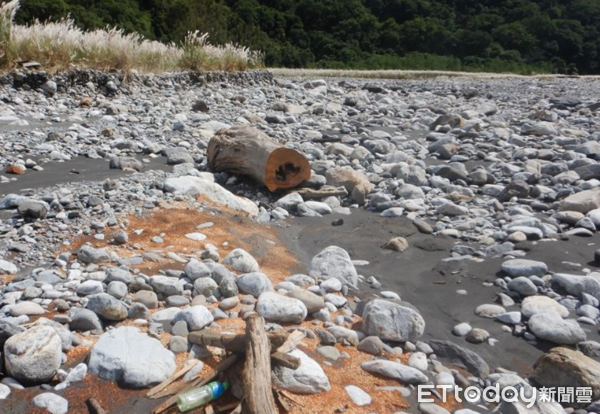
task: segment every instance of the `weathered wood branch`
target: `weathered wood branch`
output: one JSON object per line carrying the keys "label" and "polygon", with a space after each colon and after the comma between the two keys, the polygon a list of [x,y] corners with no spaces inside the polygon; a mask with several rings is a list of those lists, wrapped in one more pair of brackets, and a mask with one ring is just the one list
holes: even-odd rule
{"label": "weathered wood branch", "polygon": [[152,413],[157,414],[161,413],[177,403],[178,394],[185,392],[193,388],[205,385],[218,377],[218,376],[236,363],[238,359],[238,355],[234,354],[221,361],[215,368],[212,374],[203,379],[199,378],[188,383],[184,383],[170,390],[167,395],[175,394],[153,410]]}
{"label": "weathered wood branch", "polygon": [[[233,402],[235,403],[231,403],[224,405],[215,407],[215,411],[219,413],[225,412],[229,412],[231,414],[239,407],[242,405],[238,402]],[[240,411],[241,413],[241,409],[240,407]]]}
{"label": "weathered wood branch", "polygon": [[162,383],[150,390],[148,394],[149,398],[159,398],[174,395],[153,410],[153,414],[158,414],[166,410],[176,403],[178,395],[196,387],[202,386],[218,378],[219,375],[233,366],[240,356],[245,355],[245,363],[243,373],[243,382],[246,394],[242,404],[246,413],[253,414],[259,413],[274,414],[278,412],[272,392],[271,379],[271,363],[279,364],[292,369],[298,369],[301,360],[287,353],[293,349],[306,337],[302,331],[295,331],[291,333],[281,330],[267,333],[264,328],[264,320],[258,314],[253,314],[246,319],[246,334],[237,334],[212,331],[207,329],[191,333],[187,339],[194,344],[219,347],[234,353],[219,363],[212,374],[203,378],[199,376],[188,382],[175,385],[169,389],[164,389],[185,374],[192,366],[184,368],[176,372]]}
{"label": "weathered wood branch", "polygon": [[276,352],[287,353],[295,349],[297,345],[299,345],[306,336],[304,332],[296,330],[290,334],[286,340],[281,346],[277,348]]}
{"label": "weathered wood branch", "polygon": [[294,191],[298,193],[306,200],[311,199],[321,199],[326,198],[332,196],[339,196],[344,197],[348,195],[348,191],[343,187],[335,187],[327,186],[317,190],[309,188],[304,188]]}
{"label": "weathered wood branch", "polygon": [[284,397],[280,392],[276,391],[275,393],[275,397],[277,405],[282,408],[284,412],[287,412],[291,411],[291,407]]}
{"label": "weathered wood branch", "polygon": [[279,414],[273,396],[271,380],[271,343],[264,328],[264,319],[260,316],[255,314],[248,317],[246,321],[246,335],[247,341],[246,352],[246,356],[243,373],[243,385],[245,393],[245,397],[243,403],[245,412],[249,414]]}
{"label": "weathered wood branch", "polygon": [[247,175],[262,183],[271,191],[295,187],[304,181],[310,179],[311,171],[308,161],[305,156],[293,149],[282,146],[269,138],[265,133],[255,128],[246,126],[235,126],[231,128],[219,130],[210,140],[207,150],[207,158],[209,169],[214,172],[229,172],[242,175]]}
{"label": "weathered wood branch", "polygon": [[[247,336],[244,334],[236,334],[228,332],[219,332],[207,329],[203,329],[203,330],[190,333],[188,337],[188,341],[193,344],[207,346],[212,346],[228,350],[235,353],[242,354],[246,352],[246,348]],[[269,332],[267,336],[273,348],[277,348],[284,344],[290,335],[289,333],[283,330],[277,330],[273,332]]]}
{"label": "weathered wood branch", "polygon": [[[205,330],[190,333],[187,340],[192,344],[218,347],[237,354],[244,354],[246,351],[247,335],[243,334],[236,334],[225,332],[220,332],[204,329]],[[300,360],[286,352],[275,352],[270,355],[274,363],[292,369],[297,369],[300,364]],[[271,347],[275,349],[283,345],[291,335],[287,331],[279,330],[267,334]]]}
{"label": "weathered wood branch", "polygon": [[290,354],[286,353],[279,352],[275,352],[271,354],[271,359],[273,364],[280,365],[290,369],[295,370],[299,367],[301,363],[300,359]]}
{"label": "weathered wood branch", "polygon": [[91,411],[92,414],[107,414],[106,412],[95,398],[91,397],[90,397],[87,402],[89,404]]}
{"label": "weathered wood branch", "polygon": [[331,136],[327,136],[325,137],[312,139],[311,141],[314,143],[331,143],[342,142],[342,138],[341,137]]}
{"label": "weathered wood branch", "polygon": [[192,368],[197,364],[191,364],[178,371],[173,374],[167,379],[161,383],[154,387],[147,393],[147,397],[152,397],[157,394],[184,375]]}
{"label": "weathered wood branch", "polygon": [[278,390],[277,392],[287,398],[291,401],[301,406],[304,406],[304,404],[298,400],[296,396],[287,391],[283,390]]}
{"label": "weathered wood branch", "polygon": [[231,414],[241,414],[242,412],[242,404],[239,404],[234,410],[229,413]]}

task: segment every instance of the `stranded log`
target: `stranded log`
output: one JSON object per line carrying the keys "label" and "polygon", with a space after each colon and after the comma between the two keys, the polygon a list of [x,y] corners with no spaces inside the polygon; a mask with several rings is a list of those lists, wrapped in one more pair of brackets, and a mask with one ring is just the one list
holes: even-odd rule
{"label": "stranded log", "polygon": [[228,172],[243,175],[247,175],[262,183],[271,191],[292,188],[309,179],[311,175],[311,170],[307,159],[297,151],[280,145],[271,139],[263,132],[255,128],[247,126],[235,126],[231,128],[219,130],[210,140],[207,151],[208,166],[212,172]]}

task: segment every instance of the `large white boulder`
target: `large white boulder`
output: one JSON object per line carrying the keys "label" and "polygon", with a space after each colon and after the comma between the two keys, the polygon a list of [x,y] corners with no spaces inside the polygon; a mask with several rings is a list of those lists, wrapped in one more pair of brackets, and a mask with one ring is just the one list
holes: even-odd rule
{"label": "large white boulder", "polygon": [[257,302],[256,311],[268,321],[278,323],[301,323],[306,317],[308,312],[306,306],[300,300],[285,296],[272,292],[265,292],[260,295]]}
{"label": "large white boulder", "polygon": [[120,327],[104,333],[93,347],[90,354],[88,366],[90,373],[106,380],[116,381],[127,387],[136,388],[145,388],[166,380],[176,370],[175,355],[164,347],[158,340],[152,338],[133,327]]}
{"label": "large white boulder", "polygon": [[273,382],[277,387],[294,393],[308,395],[329,391],[331,388],[329,381],[325,373],[319,364],[297,348],[288,354],[300,359],[300,366],[295,370],[277,365],[273,370],[272,375]]}
{"label": "large white boulder", "polygon": [[374,299],[367,303],[363,312],[363,321],[362,326],[365,333],[371,336],[377,336],[384,340],[401,342],[412,341],[416,341],[419,337],[423,335],[425,327],[425,321],[419,313],[412,309],[386,300]]}
{"label": "large white boulder", "polygon": [[19,381],[27,383],[43,383],[51,380],[61,365],[62,357],[62,343],[61,339],[55,330],[48,326],[36,326],[24,332],[11,336],[6,342],[4,346],[4,356],[7,374]]}
{"label": "large white boulder", "polygon": [[323,281],[333,277],[339,280],[344,284],[356,286],[358,281],[358,274],[347,251],[337,246],[329,246],[313,257],[310,266],[309,275],[319,281]]}

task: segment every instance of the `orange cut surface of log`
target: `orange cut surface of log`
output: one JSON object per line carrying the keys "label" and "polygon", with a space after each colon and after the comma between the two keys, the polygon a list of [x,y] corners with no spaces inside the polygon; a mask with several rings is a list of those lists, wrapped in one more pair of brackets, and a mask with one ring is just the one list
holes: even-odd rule
{"label": "orange cut surface of log", "polygon": [[228,129],[219,130],[210,140],[207,151],[208,166],[212,172],[226,172],[249,176],[263,184],[271,191],[293,188],[310,178],[311,173],[310,166],[306,157],[296,150],[282,146],[270,138],[263,132],[255,128],[247,126],[235,126]]}

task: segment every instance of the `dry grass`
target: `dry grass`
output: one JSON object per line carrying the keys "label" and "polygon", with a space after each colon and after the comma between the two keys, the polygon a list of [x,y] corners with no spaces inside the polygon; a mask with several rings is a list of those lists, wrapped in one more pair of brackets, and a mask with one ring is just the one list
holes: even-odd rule
{"label": "dry grass", "polygon": [[19,0],[14,0],[0,5],[0,65],[6,64],[10,60],[12,46],[11,44],[13,23],[16,12],[19,6]]}
{"label": "dry grass", "polygon": [[35,22],[26,26],[13,24],[15,14],[19,6],[19,0],[13,0],[0,6],[0,68],[8,69],[14,61],[38,61],[45,69],[64,70],[75,66],[103,70],[114,69],[129,70],[133,69],[144,72],[163,72],[173,70],[220,70],[233,71],[259,67],[262,60],[261,54],[233,44],[218,46],[210,44],[207,34],[196,32],[189,33],[181,45],[162,43],[145,39],[140,35],[135,33],[126,34],[121,30],[114,28],[101,29],[88,32],[77,28],[74,21],[68,18],[55,22]]}

